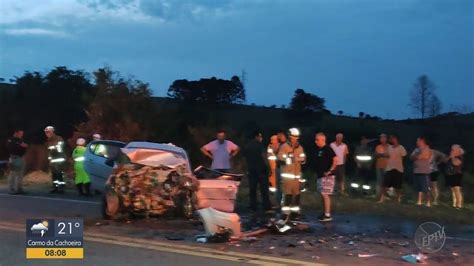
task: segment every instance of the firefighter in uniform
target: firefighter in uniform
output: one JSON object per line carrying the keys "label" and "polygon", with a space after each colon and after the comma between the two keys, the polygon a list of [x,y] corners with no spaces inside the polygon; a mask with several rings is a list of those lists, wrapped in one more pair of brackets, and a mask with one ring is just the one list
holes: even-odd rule
{"label": "firefighter in uniform", "polygon": [[300,194],[302,185],[305,181],[302,177],[302,166],[306,161],[306,156],[302,147],[298,141],[300,134],[299,130],[295,128],[291,128],[289,131],[289,141],[282,145],[279,150],[277,157],[281,164],[282,191],[284,196],[281,209],[282,213],[286,219],[299,219],[300,215]]}
{"label": "firefighter in uniform", "polygon": [[276,181],[277,182],[276,174],[277,162],[277,156],[280,144],[279,144],[277,135],[273,135],[270,139],[270,142],[267,148],[267,157],[269,164],[270,169],[269,182],[269,191],[273,193],[277,191],[276,187],[277,187]]}
{"label": "firefighter in uniform", "polygon": [[47,139],[46,144],[49,154],[48,158],[50,170],[52,175],[52,180],[53,184],[50,193],[64,193],[64,188],[65,184],[64,179],[64,173],[66,166],[66,159],[64,149],[65,144],[63,138],[55,134],[55,129],[51,126],[47,126],[44,131]]}

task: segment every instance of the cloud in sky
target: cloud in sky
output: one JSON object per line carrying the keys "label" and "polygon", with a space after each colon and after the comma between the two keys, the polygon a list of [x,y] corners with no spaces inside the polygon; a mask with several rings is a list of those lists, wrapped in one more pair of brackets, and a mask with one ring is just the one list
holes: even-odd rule
{"label": "cloud in sky", "polygon": [[11,35],[30,35],[47,36],[63,38],[70,36],[66,33],[61,31],[57,31],[39,28],[9,28],[4,31],[6,34]]}

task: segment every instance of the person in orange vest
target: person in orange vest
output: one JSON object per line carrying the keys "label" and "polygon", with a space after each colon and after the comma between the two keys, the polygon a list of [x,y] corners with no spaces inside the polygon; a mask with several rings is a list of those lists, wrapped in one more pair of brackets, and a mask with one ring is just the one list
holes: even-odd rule
{"label": "person in orange vest", "polygon": [[269,191],[274,193],[275,191],[276,193],[276,182],[277,156],[280,145],[277,135],[272,135],[270,139],[270,142],[267,148],[267,157],[269,164],[270,169],[269,182]]}

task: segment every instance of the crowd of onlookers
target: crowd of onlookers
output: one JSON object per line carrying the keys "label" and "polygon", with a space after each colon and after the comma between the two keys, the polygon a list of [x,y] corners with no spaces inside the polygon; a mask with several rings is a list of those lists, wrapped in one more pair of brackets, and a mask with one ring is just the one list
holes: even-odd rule
{"label": "crowd of onlookers", "polygon": [[[285,219],[298,219],[300,215],[301,193],[306,190],[306,179],[303,175],[303,165],[308,162],[316,176],[316,186],[323,202],[324,213],[318,218],[322,221],[331,221],[331,198],[337,185],[338,194],[348,196],[347,188],[361,188],[369,190],[372,184],[370,176],[375,176],[375,190],[378,202],[383,203],[388,196],[394,196],[400,202],[403,195],[402,186],[404,179],[404,157],[408,156],[413,165],[412,179],[417,198],[416,204],[430,206],[439,204],[439,176],[444,175],[447,185],[451,190],[453,208],[463,208],[462,182],[464,149],[455,143],[447,155],[433,148],[426,137],[418,137],[415,148],[409,155],[404,147],[400,144],[397,136],[381,134],[375,147],[369,145],[370,140],[362,136],[358,146],[351,153],[342,133],[336,134],[334,142],[328,142],[327,136],[323,132],[316,133],[313,147],[304,147],[299,143],[300,131],[296,128],[291,128],[287,131],[283,130],[271,136],[268,145],[264,145],[262,132],[256,131],[252,138],[242,150],[247,162],[249,184],[250,210],[257,211],[257,190],[261,195],[262,209],[270,212],[279,207]],[[211,168],[222,173],[231,171],[231,160],[242,149],[227,138],[224,131],[218,131],[216,139],[203,146],[200,151],[212,160]],[[7,143],[10,173],[9,178],[10,193],[21,194],[24,163],[22,158],[28,146],[23,140],[23,130],[16,130]],[[46,147],[49,152],[49,159],[53,182],[52,192],[62,192],[65,183],[63,179],[64,166],[67,158],[64,153],[64,140],[54,133],[54,127],[45,127]],[[73,152],[76,185],[80,194],[90,194],[90,181],[83,167],[86,140],[79,138],[76,142],[77,146]],[[362,182],[346,185],[346,165],[351,154],[356,164],[356,177]],[[314,157],[308,159],[304,149],[314,149]],[[93,139],[100,139],[100,135],[95,134]],[[274,196],[273,205],[270,197],[272,192]]]}
{"label": "crowd of onlookers", "polygon": [[[293,128],[288,131],[281,131],[271,136],[268,146],[263,145],[263,136],[261,132],[255,132],[253,139],[242,149],[247,162],[249,182],[250,210],[257,211],[257,191],[260,191],[263,211],[271,211],[272,207],[270,193],[274,193],[276,205],[281,208],[281,214],[290,219],[298,219],[300,212],[300,193],[306,190],[306,180],[303,176],[302,165],[309,161],[313,171],[316,175],[316,185],[324,206],[324,213],[318,218],[322,221],[331,221],[331,197],[336,186],[340,195],[347,196],[347,187],[353,188],[361,186],[366,189],[374,188],[370,178],[375,175],[375,192],[378,202],[382,203],[389,197],[394,197],[399,203],[403,195],[402,189],[405,173],[404,159],[407,155],[412,163],[413,173],[409,174],[412,178],[413,187],[416,192],[416,204],[429,207],[439,204],[439,177],[443,174],[452,195],[452,207],[460,209],[463,205],[462,183],[464,150],[459,144],[453,144],[448,154],[435,150],[428,139],[420,136],[416,141],[416,147],[409,155],[396,135],[380,134],[376,147],[369,146],[370,139],[362,137],[360,143],[353,152],[350,152],[342,133],[336,134],[334,142],[328,143],[326,135],[320,132],[315,135],[315,158],[307,158],[303,148],[298,141],[300,134],[299,129]],[[230,159],[238,153],[240,149],[237,145],[225,138],[225,132],[220,130],[217,134],[217,139],[202,147],[202,152],[212,160],[212,168],[222,172],[231,171]],[[352,153],[356,166],[356,179],[360,179],[361,183],[346,184],[346,164]]]}

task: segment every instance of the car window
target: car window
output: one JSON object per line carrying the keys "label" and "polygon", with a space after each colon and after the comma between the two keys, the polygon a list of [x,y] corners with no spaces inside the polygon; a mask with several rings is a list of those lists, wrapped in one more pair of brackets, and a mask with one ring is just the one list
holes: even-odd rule
{"label": "car window", "polygon": [[94,155],[114,160],[116,158],[117,158],[120,153],[120,147],[114,145],[99,143],[95,144],[91,144],[90,149],[91,151]]}

